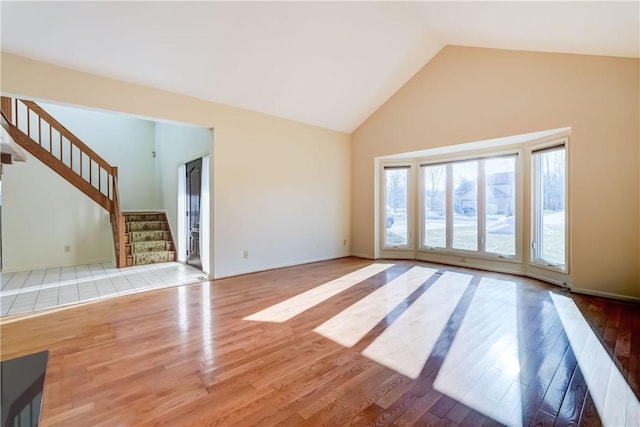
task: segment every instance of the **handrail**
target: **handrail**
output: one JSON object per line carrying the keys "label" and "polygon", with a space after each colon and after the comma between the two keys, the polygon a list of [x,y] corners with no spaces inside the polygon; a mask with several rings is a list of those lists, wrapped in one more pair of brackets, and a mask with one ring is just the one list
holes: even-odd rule
{"label": "handrail", "polygon": [[[64,166],[56,171],[71,182],[73,178],[63,174],[73,172],[108,199],[112,200],[111,176],[112,166],[59,122],[34,102],[3,97],[1,105],[6,116],[11,118],[11,124],[27,138],[19,138],[27,145],[34,141],[37,148],[41,148]],[[100,204],[105,205],[97,200],[92,195],[87,194]],[[49,163],[49,167],[55,168]]]}
{"label": "handrail", "polygon": [[[114,242],[117,266],[122,267],[126,266],[125,233],[124,217],[121,212],[117,182],[117,167],[112,166],[64,126],[37,104],[31,101],[1,97],[0,109],[10,123],[9,132],[16,142],[84,193],[109,212],[114,232]],[[54,145],[54,135],[57,140]]]}
{"label": "handrail", "polygon": [[89,147],[63,125],[36,103],[31,101],[15,99],[16,102],[20,101],[30,109],[47,122],[74,145],[91,158],[105,170],[111,170],[112,166],[98,154]]}

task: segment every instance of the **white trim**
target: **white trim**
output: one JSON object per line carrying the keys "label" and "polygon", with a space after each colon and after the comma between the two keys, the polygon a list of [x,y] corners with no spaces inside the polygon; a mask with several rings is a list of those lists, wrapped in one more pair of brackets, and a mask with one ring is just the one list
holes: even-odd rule
{"label": "white trim", "polygon": [[186,163],[179,163],[177,170],[177,193],[176,197],[177,211],[177,217],[176,219],[177,233],[173,235],[176,236],[176,247],[177,261],[185,263],[187,258],[186,231],[186,169]]}
{"label": "white trim", "polygon": [[1,273],[13,273],[25,271],[40,270],[55,268],[62,268],[81,265],[85,265],[101,263],[113,263],[116,269],[113,256],[112,258],[91,260],[78,260],[74,262],[61,264],[46,264],[30,266],[26,266],[23,268],[13,269],[15,268],[7,269],[3,269]]}
{"label": "white trim", "polygon": [[[443,260],[443,259],[424,256],[424,253],[419,253],[416,258],[416,260],[436,264],[443,265],[456,266],[478,270],[496,272],[515,275],[518,276],[525,276],[525,272],[522,270],[510,268],[505,262],[504,267],[498,265],[492,265],[486,261],[502,262],[499,260],[493,260],[479,259],[475,257],[464,257],[464,259],[468,261],[463,262],[452,260]],[[521,265],[519,264],[510,264],[513,265]],[[474,262],[476,261],[483,261],[481,262]]]}
{"label": "white trim", "polygon": [[[381,239],[380,244],[380,254],[383,251],[414,251],[414,240],[412,235],[414,218],[415,200],[415,162],[411,162],[403,161],[399,162],[380,162],[380,175],[381,183],[380,187],[379,226]],[[386,229],[387,208],[386,193],[386,178],[385,169],[397,169],[402,170],[407,169],[406,207],[407,233],[407,244],[400,246],[386,246]]]}
{"label": "white trim", "polygon": [[349,256],[361,258],[363,259],[374,260],[379,259],[372,255],[359,253],[351,253]]}
{"label": "white trim", "polygon": [[[530,227],[530,238],[528,243],[530,251],[528,263],[530,266],[544,269],[568,275],[570,271],[570,246],[569,248],[570,234],[569,214],[570,208],[569,185],[569,136],[561,136],[563,137],[549,138],[527,146],[528,154],[530,161],[530,182],[531,186],[530,191],[531,198]],[[542,260],[536,258],[536,251],[533,247],[533,243],[540,240],[538,235],[536,235],[536,226],[540,220],[538,217],[539,207],[539,201],[537,195],[539,183],[538,185],[535,157],[535,151],[542,150],[548,147],[553,147],[558,145],[558,150],[563,149],[565,156],[565,177],[564,181],[565,193],[565,204],[564,209],[565,223],[564,227],[565,235],[565,254],[564,265],[550,265]],[[562,144],[563,148],[559,148]]]}
{"label": "white trim", "polygon": [[606,292],[596,291],[587,289],[579,288],[571,288],[571,292],[594,296],[598,296],[608,298],[619,300],[635,302],[640,302],[640,297],[636,297]]}
{"label": "white trim", "polygon": [[[288,263],[278,264],[260,269],[254,270],[244,271],[240,271],[223,275],[216,275],[212,276],[214,280],[222,279],[227,278],[245,275],[257,273],[279,269],[283,268],[292,267],[319,262],[335,260],[340,259],[347,258],[350,256],[340,256],[338,257],[332,256],[328,257],[322,257],[303,260]],[[372,259],[370,258],[364,258],[367,259]]]}
{"label": "white trim", "polygon": [[[524,275],[531,278],[550,284],[571,290],[571,285],[567,282],[560,280],[551,278],[548,276],[543,276],[527,271]],[[567,283],[567,285],[564,284]]]}
{"label": "white trim", "polygon": [[210,202],[211,198],[210,183],[210,156],[208,155],[202,157],[201,177],[200,214],[200,255],[202,271],[207,274],[211,274],[210,257],[210,225],[211,227],[210,212],[211,206]]}

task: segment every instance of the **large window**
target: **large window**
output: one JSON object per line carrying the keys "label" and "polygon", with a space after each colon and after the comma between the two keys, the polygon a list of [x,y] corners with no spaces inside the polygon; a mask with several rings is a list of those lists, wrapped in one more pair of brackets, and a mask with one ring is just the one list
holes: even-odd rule
{"label": "large window", "polygon": [[546,131],[541,136],[522,135],[516,140],[508,137],[462,147],[440,147],[419,152],[380,158],[379,227],[379,256],[393,258],[410,258],[510,272],[561,282],[569,272],[569,231],[568,190],[569,141],[568,128],[552,133]]}
{"label": "large window", "polygon": [[410,166],[401,166],[399,167],[384,167],[384,174],[384,218],[383,222],[384,226],[384,246],[395,248],[409,248],[408,195],[410,170]]}
{"label": "large window", "polygon": [[533,208],[532,261],[548,266],[566,270],[566,185],[566,166],[565,147],[564,143],[551,147],[533,151]]}
{"label": "large window", "polygon": [[439,164],[426,164],[421,166],[420,181],[422,210],[421,227],[421,248],[431,250],[443,250],[466,251],[512,259],[518,255],[516,240],[516,219],[517,215],[516,202],[516,154],[504,156],[448,162]]}

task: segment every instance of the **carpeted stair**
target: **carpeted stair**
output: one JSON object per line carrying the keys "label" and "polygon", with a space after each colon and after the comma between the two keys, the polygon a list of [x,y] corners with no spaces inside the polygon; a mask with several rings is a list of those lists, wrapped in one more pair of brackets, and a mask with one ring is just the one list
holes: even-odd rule
{"label": "carpeted stair", "polygon": [[165,213],[159,212],[140,213],[138,212],[122,212],[125,217],[126,246],[127,266],[139,265],[175,261],[176,257],[174,244]]}

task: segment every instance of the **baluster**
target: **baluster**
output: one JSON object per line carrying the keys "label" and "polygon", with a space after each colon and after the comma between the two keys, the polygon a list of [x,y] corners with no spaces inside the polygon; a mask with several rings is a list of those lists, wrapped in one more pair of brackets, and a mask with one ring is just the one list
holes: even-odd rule
{"label": "baluster", "polygon": [[83,172],[82,174],[83,164],[83,153],[81,149],[80,150],[80,175],[83,179]]}
{"label": "baluster", "polygon": [[27,116],[27,136],[30,137],[30,108],[27,106],[26,112]]}
{"label": "baluster", "polygon": [[18,99],[16,98],[14,103],[15,107],[15,126],[18,127]]}
{"label": "baluster", "polygon": [[89,162],[89,182],[92,186],[93,185],[92,182],[92,160],[90,156],[88,156]]}
{"label": "baluster", "polygon": [[100,165],[98,163],[98,189],[101,193],[101,171],[102,169]]}
{"label": "baluster", "polygon": [[42,119],[38,114],[38,142],[41,146],[42,144],[42,136],[41,127]]}
{"label": "baluster", "polygon": [[62,153],[63,147],[63,137],[61,132],[60,135],[60,153],[59,151],[60,157],[60,161],[63,162],[63,157]]}
{"label": "baluster", "polygon": [[49,153],[52,153],[52,127],[53,126],[49,125]]}
{"label": "baluster", "polygon": [[70,142],[70,166],[73,172],[73,143]]}

